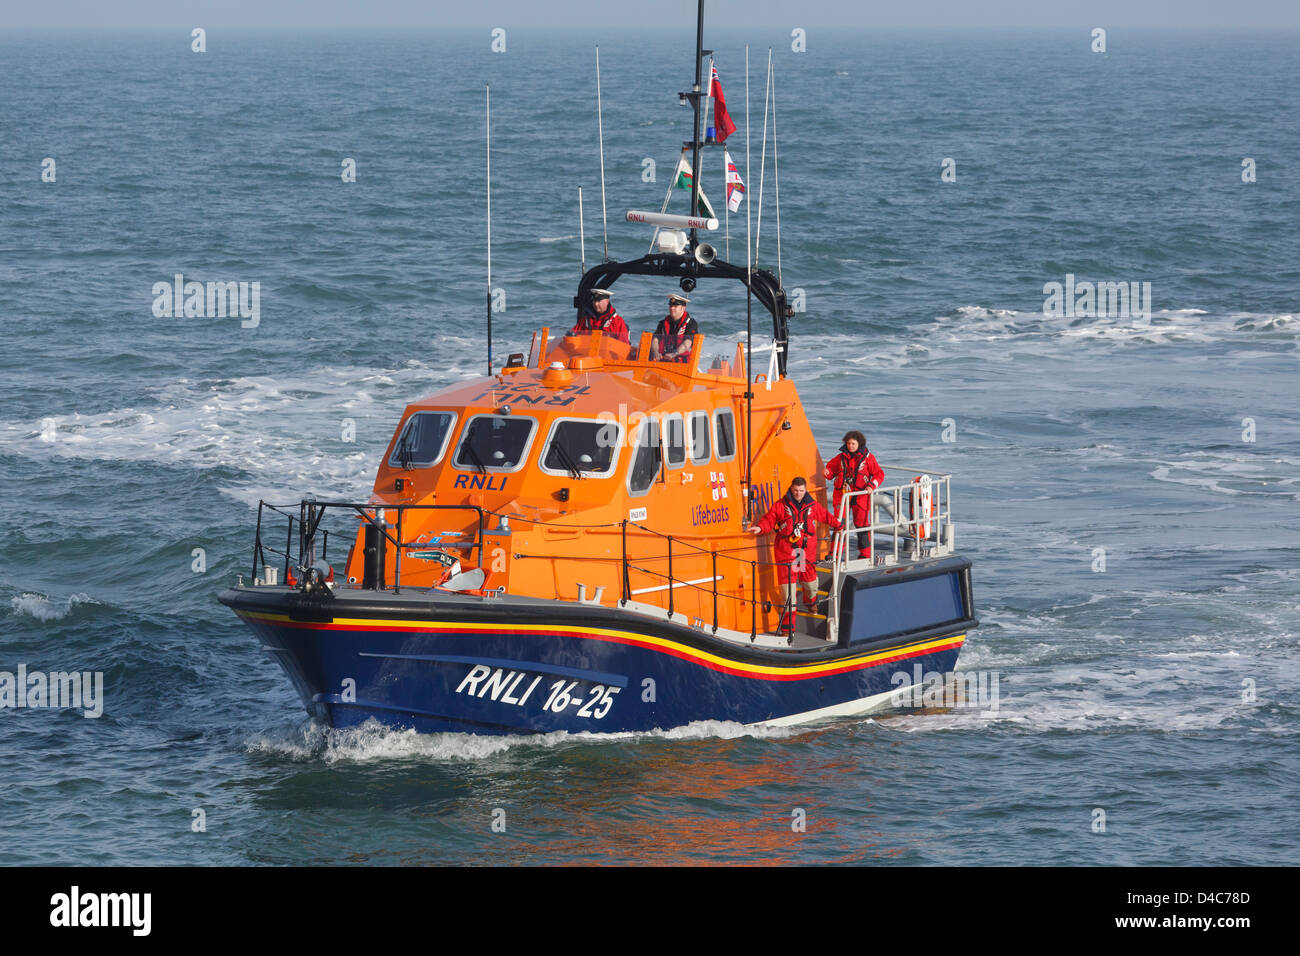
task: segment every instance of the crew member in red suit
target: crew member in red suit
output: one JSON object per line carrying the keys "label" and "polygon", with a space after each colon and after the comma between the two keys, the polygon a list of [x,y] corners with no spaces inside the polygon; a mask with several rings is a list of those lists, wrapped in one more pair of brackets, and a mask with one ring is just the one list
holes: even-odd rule
{"label": "crew member in red suit", "polygon": [[610,303],[611,293],[604,289],[592,289],[592,311],[584,311],[574,328],[570,331],[569,335],[587,334],[600,331],[625,343],[629,343],[628,327]]}
{"label": "crew member in red suit", "polygon": [[698,330],[696,321],[690,316],[685,307],[689,302],[688,298],[679,294],[669,294],[669,314],[663,319],[657,328],[651,346],[650,361],[687,362],[691,353],[694,337]]}
{"label": "crew member in red suit", "polygon": [[[874,491],[884,483],[883,469],[867,447],[863,433],[854,429],[844,436],[839,454],[829,462],[824,472],[825,479],[834,481],[833,511],[838,517],[842,498],[846,492]],[[860,529],[871,525],[871,503],[875,498],[875,494],[863,494],[852,499],[851,506],[852,526]],[[860,556],[866,556],[870,547],[870,531],[858,531],[857,542]],[[875,502],[890,514],[891,521],[894,516],[892,503],[883,496]]]}
{"label": "crew member in red suit", "polygon": [[785,605],[780,624],[781,633],[792,635],[794,628],[794,612],[797,590],[802,587],[805,610],[809,613],[816,613],[816,561],[818,557],[817,523],[821,521],[837,531],[841,527],[836,517],[816,502],[808,492],[805,479],[797,476],[792,482],[786,494],[774,504],[759,522],[747,529],[750,534],[774,533],[774,553],[780,583],[785,586]]}

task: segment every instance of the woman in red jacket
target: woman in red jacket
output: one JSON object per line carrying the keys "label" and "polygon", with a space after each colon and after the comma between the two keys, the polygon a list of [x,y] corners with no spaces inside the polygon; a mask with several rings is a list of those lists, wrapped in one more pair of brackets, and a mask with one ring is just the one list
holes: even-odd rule
{"label": "woman in red jacket", "polygon": [[[852,492],[873,491],[884,482],[883,469],[866,446],[864,434],[855,430],[845,434],[839,454],[825,467],[824,478],[834,481],[833,511],[839,516],[841,500],[846,490]],[[871,523],[871,504],[875,494],[864,494],[853,498],[851,505],[852,525],[857,528],[868,527]],[[870,549],[870,531],[858,531],[857,542],[860,555],[866,555]],[[893,510],[890,504],[882,501],[882,505],[892,518]]]}
{"label": "woman in red jacket", "polygon": [[778,579],[785,587],[785,610],[781,617],[780,632],[793,635],[796,591],[801,584],[807,613],[816,613],[816,562],[818,555],[817,521],[839,530],[841,526],[836,517],[821,506],[808,494],[805,479],[797,476],[792,482],[786,494],[774,504],[759,522],[747,529],[749,533],[760,534],[775,532],[774,556],[778,566]]}

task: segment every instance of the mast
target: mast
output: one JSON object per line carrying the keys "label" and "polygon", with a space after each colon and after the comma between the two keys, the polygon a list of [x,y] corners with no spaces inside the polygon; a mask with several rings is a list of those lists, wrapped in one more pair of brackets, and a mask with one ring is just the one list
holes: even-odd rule
{"label": "mast", "polygon": [[[697,25],[697,41],[695,63],[695,78],[691,97],[694,110],[694,124],[693,139],[691,143],[692,151],[692,180],[691,213],[693,217],[699,215],[699,198],[701,167],[700,147],[702,114],[701,110],[703,46],[704,0],[698,0]],[[692,228],[690,235],[692,249],[697,243],[697,232]]]}
{"label": "mast", "polygon": [[490,84],[485,91],[486,166],[486,198],[487,207],[486,214],[487,236],[487,372],[490,378],[493,373],[492,348],[492,294],[491,271],[491,212],[490,189],[491,185],[490,162]]}
{"label": "mast", "polygon": [[[752,347],[753,264],[751,241],[752,203],[746,206],[746,338],[745,367],[746,389],[744,395],[746,402],[746,521],[751,524],[755,520],[754,509],[755,493],[752,480],[753,455],[752,450],[754,379],[752,371]],[[749,79],[749,46],[745,47],[745,168],[747,177],[751,177],[750,162]]]}
{"label": "mast", "polygon": [[[629,275],[657,276],[676,280],[684,291],[690,293],[701,279],[726,278],[743,282],[747,286],[746,333],[746,420],[752,422],[753,376],[752,363],[752,310],[754,299],[771,315],[777,373],[781,378],[786,374],[789,312],[786,296],[777,275],[758,266],[759,230],[753,228],[752,196],[746,210],[746,263],[739,267],[723,259],[699,256],[698,227],[687,228],[687,224],[674,222],[671,227],[688,229],[688,249],[681,252],[656,251],[654,236],[646,256],[626,261],[605,260],[584,271],[572,303],[578,313],[590,303],[593,288],[610,288],[619,278]],[[708,96],[704,88],[703,61],[707,52],[703,46],[703,0],[697,0],[696,74],[694,88],[677,93],[681,105],[691,104],[694,109],[694,139],[682,142],[681,153],[659,213],[665,211],[676,187],[677,171],[687,149],[692,150],[691,218],[701,218],[701,157],[703,113],[701,99]],[[746,47],[746,174],[752,183],[750,148],[749,83],[750,61]],[[628,211],[627,220],[663,225],[651,212]],[[752,484],[752,442],[747,438],[745,471],[747,482]],[[759,204],[762,198],[762,174],[760,170]]]}

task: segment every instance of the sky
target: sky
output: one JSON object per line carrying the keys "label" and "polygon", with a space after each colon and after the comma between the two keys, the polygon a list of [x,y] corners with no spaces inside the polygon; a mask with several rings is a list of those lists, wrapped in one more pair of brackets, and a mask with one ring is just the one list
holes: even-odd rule
{"label": "sky", "polygon": [[[410,29],[425,30],[519,28],[544,30],[640,29],[650,25],[691,22],[695,15],[695,0],[479,0],[467,3],[462,0],[110,0],[0,0],[0,32],[10,29],[165,29],[183,27],[258,29]],[[1300,0],[910,0],[706,0],[706,26],[777,28],[944,29],[1088,27],[1175,27],[1181,29],[1300,29]]]}

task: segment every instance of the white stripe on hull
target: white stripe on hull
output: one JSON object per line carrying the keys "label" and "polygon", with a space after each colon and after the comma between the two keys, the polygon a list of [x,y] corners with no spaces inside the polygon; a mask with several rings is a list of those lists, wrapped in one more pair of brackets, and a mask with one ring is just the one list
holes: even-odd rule
{"label": "white stripe on hull", "polygon": [[894,688],[887,692],[814,710],[753,723],[748,726],[792,726],[835,717],[859,715],[875,711],[883,711],[895,706],[891,700],[899,688]]}

